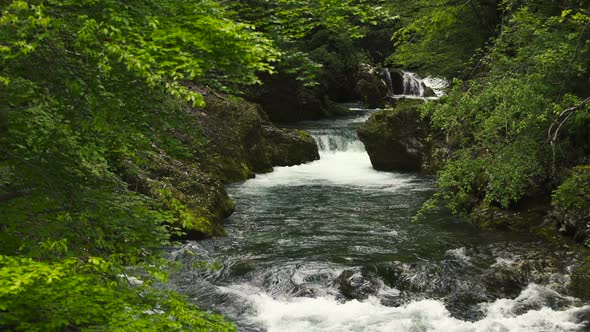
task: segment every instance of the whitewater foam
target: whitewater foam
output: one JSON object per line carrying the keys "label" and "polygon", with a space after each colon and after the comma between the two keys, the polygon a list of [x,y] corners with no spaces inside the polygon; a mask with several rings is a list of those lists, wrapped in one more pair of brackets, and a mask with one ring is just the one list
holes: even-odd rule
{"label": "whitewater foam", "polygon": [[494,302],[481,304],[486,317],[478,321],[471,322],[453,318],[443,302],[431,299],[412,302],[400,307],[389,307],[382,305],[376,297],[370,297],[365,301],[356,301],[340,302],[334,297],[328,296],[315,298],[293,297],[274,298],[256,288],[240,286],[229,287],[226,291],[239,294],[247,299],[252,305],[253,310],[248,320],[269,332],[291,332],[306,331],[315,332],[338,331],[344,332],[369,331],[375,332],[388,331],[404,332],[425,331],[458,332],[525,331],[529,332],[554,331],[581,331],[584,327],[583,323],[577,322],[576,314],[580,312],[590,310],[590,306],[580,307],[569,307],[559,310],[543,307],[519,314],[516,308],[526,301],[538,301],[548,289],[537,285],[530,285],[515,299],[500,299]]}

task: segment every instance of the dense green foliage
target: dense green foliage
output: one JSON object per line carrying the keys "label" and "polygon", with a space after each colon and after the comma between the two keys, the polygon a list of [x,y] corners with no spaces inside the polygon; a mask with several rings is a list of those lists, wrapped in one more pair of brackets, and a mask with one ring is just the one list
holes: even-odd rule
{"label": "dense green foliage", "polygon": [[[203,313],[177,296],[153,288],[151,281],[162,280],[169,266],[158,255],[158,248],[169,243],[170,236],[181,229],[221,234],[206,209],[216,200],[229,200],[217,195],[221,185],[199,170],[197,151],[209,142],[197,127],[190,106],[204,106],[201,86],[208,85],[222,89],[258,82],[257,73],[272,71],[271,63],[279,54],[270,41],[250,25],[234,21],[217,1],[39,1],[0,1],[0,216],[0,329],[33,331],[70,330],[233,330],[232,325],[225,323],[218,317]],[[134,267],[145,282],[140,286],[130,286],[125,277],[127,267]],[[196,191],[209,193],[196,202],[182,192]]]}
{"label": "dense green foliage", "polygon": [[[340,40],[339,46],[345,47],[355,39],[363,37],[368,31],[370,27],[378,24],[383,20],[387,21],[396,19],[381,5],[387,1],[381,0],[345,1],[325,0],[304,1],[298,0],[263,1],[259,0],[244,0],[235,2],[234,7],[240,17],[247,20],[266,33],[284,50],[278,69],[293,76],[308,86],[318,85],[317,76],[322,74],[322,68],[330,59],[314,53],[319,52],[321,47],[324,51],[329,45],[319,45],[313,40],[318,32]],[[355,56],[349,46],[345,51],[336,53],[344,58],[340,61],[347,61],[347,56]],[[307,45],[311,41],[313,45]]]}
{"label": "dense green foliage", "polygon": [[397,46],[395,52],[390,56],[389,61],[392,65],[415,69],[447,77],[461,74],[468,69],[466,65],[476,51],[485,45],[489,38],[493,36],[499,19],[498,2],[494,0],[474,1],[437,0],[433,1],[414,1],[409,4],[405,1],[393,1],[394,10],[401,10],[403,26],[394,34],[393,39]]}
{"label": "dense green foliage", "polygon": [[[260,116],[254,106],[239,115],[239,99],[218,97],[215,91],[272,94],[284,109],[298,103],[306,108],[337,108],[333,102],[361,98],[360,89],[379,95],[379,81],[371,70],[389,55],[389,64],[457,77],[447,97],[422,109],[424,114],[447,138],[445,154],[448,158],[439,175],[439,199],[456,212],[468,213],[477,207],[511,207],[528,195],[552,191],[560,182],[563,168],[587,162],[590,140],[585,133],[589,125],[590,16],[584,2],[502,1],[388,1],[282,0],[278,1],[154,0],[43,0],[21,1],[2,0],[0,10],[0,329],[35,331],[72,330],[104,331],[231,330],[235,328],[215,315],[202,312],[181,297],[153,286],[164,279],[170,263],[160,257],[160,248],[185,231],[223,235],[223,229],[214,222],[232,210],[232,203],[222,189],[222,183],[246,178],[257,170],[265,170],[290,158],[264,144],[247,151],[242,147],[219,147],[218,135],[237,146],[239,138],[304,135],[301,140],[314,143],[302,133],[277,134],[263,131]],[[574,176],[554,192],[555,205],[575,208],[587,197]],[[237,119],[254,126],[222,131],[214,127]],[[259,168],[228,156],[234,154],[261,159]],[[211,102],[212,116],[203,112],[206,96]],[[265,81],[270,84],[250,90],[245,88]],[[219,108],[229,109],[228,115],[216,114]],[[213,129],[202,124],[210,117]]]}
{"label": "dense green foliage", "polygon": [[438,184],[441,189],[437,197],[455,212],[468,213],[475,207],[499,206],[505,208],[511,207],[525,197],[549,192],[559,178],[561,168],[581,161],[589,150],[583,136],[590,123],[590,108],[584,99],[590,92],[579,83],[588,81],[590,50],[588,27],[590,18],[583,10],[573,8],[560,11],[555,16],[535,7],[534,3],[517,8],[506,3],[504,23],[497,37],[493,38],[477,65],[477,77],[465,82],[456,80],[448,94],[440,103],[428,103],[424,110],[434,126],[446,133],[449,159],[439,174]]}

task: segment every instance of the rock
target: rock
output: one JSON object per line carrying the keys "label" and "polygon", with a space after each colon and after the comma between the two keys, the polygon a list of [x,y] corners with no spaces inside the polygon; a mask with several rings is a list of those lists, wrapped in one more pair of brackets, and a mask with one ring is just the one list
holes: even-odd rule
{"label": "rock", "polygon": [[257,173],[271,172],[273,166],[291,166],[319,159],[318,149],[312,137],[304,131],[278,128],[265,119],[264,111],[255,104],[249,103],[243,100],[212,98],[208,98],[206,111],[210,115],[202,120],[206,133],[217,155],[215,159],[218,163],[212,168],[218,168],[220,176],[226,183],[245,180]]}
{"label": "rock", "polygon": [[401,70],[393,69],[385,69],[389,71],[391,79],[392,88],[395,95],[400,95],[404,93],[404,74]]}
{"label": "rock", "polygon": [[374,108],[383,107],[385,104],[387,93],[387,86],[385,82],[379,77],[368,72],[363,74],[357,83],[355,90],[361,96],[362,100],[366,107],[370,108]]}
{"label": "rock", "polygon": [[434,90],[431,88],[427,86],[423,83],[422,84],[424,88],[424,97],[435,97],[437,96]]}
{"label": "rock", "polygon": [[263,111],[256,105],[234,97],[207,93],[206,100],[207,106],[203,109],[187,110],[186,122],[171,129],[170,133],[172,140],[161,143],[161,147],[153,145],[157,152],[146,152],[142,157],[146,160],[143,164],[138,164],[129,159],[119,160],[115,170],[130,189],[155,199],[170,209],[181,222],[185,239],[198,239],[212,235],[223,235],[224,231],[220,222],[234,212],[234,204],[225,191],[224,184],[246,180],[256,173],[272,171],[273,166],[288,166],[319,159],[318,149],[312,137],[304,131],[277,128],[265,119]]}
{"label": "rock", "polygon": [[289,166],[303,163],[319,159],[319,154],[317,144],[311,135],[307,131],[292,129],[280,129],[268,124],[263,127],[263,136],[266,140],[268,145],[270,162],[275,166]]}
{"label": "rock", "polygon": [[571,293],[576,295],[576,297],[586,301],[590,301],[590,258],[587,257],[585,263],[578,267],[574,270],[571,277],[570,288]]}
{"label": "rock", "polygon": [[375,295],[379,289],[379,285],[374,279],[366,279],[360,271],[348,270],[344,270],[341,274],[335,281],[337,287],[344,298],[350,300],[354,299],[359,300],[365,300],[371,295]]}
{"label": "rock", "polygon": [[364,144],[373,166],[377,170],[387,171],[410,172],[420,171],[429,158],[432,147],[427,140],[429,133],[429,126],[427,122],[422,120],[417,109],[423,101],[411,100],[400,101],[396,108],[375,112],[366,123],[361,126],[358,131],[358,136]]}

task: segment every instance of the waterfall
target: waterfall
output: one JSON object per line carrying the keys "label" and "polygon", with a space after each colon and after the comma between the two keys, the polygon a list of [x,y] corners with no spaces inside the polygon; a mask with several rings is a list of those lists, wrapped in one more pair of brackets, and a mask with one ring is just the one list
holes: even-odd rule
{"label": "waterfall", "polygon": [[387,96],[389,97],[393,97],[395,94],[393,88],[393,84],[390,71],[388,70],[390,69],[385,69],[383,72],[383,73],[385,77],[387,88]]}
{"label": "waterfall", "polygon": [[354,131],[344,132],[343,131],[337,132],[315,132],[311,131],[312,135],[316,141],[320,154],[326,153],[345,152],[364,152],[364,146],[360,140],[359,140]]}
{"label": "waterfall", "polygon": [[416,74],[404,71],[403,74],[403,91],[402,95],[407,95],[414,96],[425,97],[425,84]]}
{"label": "waterfall", "polygon": [[403,71],[386,69],[383,72],[383,76],[387,85],[387,96],[396,99],[404,98],[415,99],[436,99],[444,94],[444,89],[448,86],[448,82],[444,79],[430,77],[422,78],[417,74],[412,72],[401,70]]}

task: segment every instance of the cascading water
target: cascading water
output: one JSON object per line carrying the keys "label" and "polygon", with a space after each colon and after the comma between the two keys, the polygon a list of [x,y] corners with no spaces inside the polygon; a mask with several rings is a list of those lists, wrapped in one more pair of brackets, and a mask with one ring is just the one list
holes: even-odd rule
{"label": "cascading water", "polygon": [[429,77],[421,78],[418,74],[407,71],[401,71],[397,70],[393,71],[389,69],[383,69],[383,75],[387,88],[387,93],[388,97],[395,99],[405,98],[410,99],[422,99],[426,100],[431,99],[436,99],[444,94],[444,89],[447,87],[448,83],[445,79]]}
{"label": "cascading water", "polygon": [[425,88],[425,84],[422,80],[418,78],[416,74],[403,71],[403,91],[402,95],[409,95],[413,96],[424,97]]}
{"label": "cascading water", "polygon": [[[582,331],[590,314],[590,307],[567,294],[567,286],[571,265],[577,254],[538,240],[525,233],[505,233],[476,229],[441,210],[419,224],[410,222],[410,218],[433,190],[433,179],[423,176],[380,172],[373,170],[369,159],[355,133],[356,127],[368,117],[368,109],[351,118],[304,123],[300,126],[310,131],[319,144],[321,159],[304,165],[278,168],[273,172],[227,188],[237,205],[236,213],[226,221],[227,237],[188,243],[171,251],[171,257],[184,264],[184,269],[171,275],[171,284],[200,306],[223,314],[238,324],[239,331],[501,331]],[[203,270],[199,261],[218,262],[220,269]]]}

